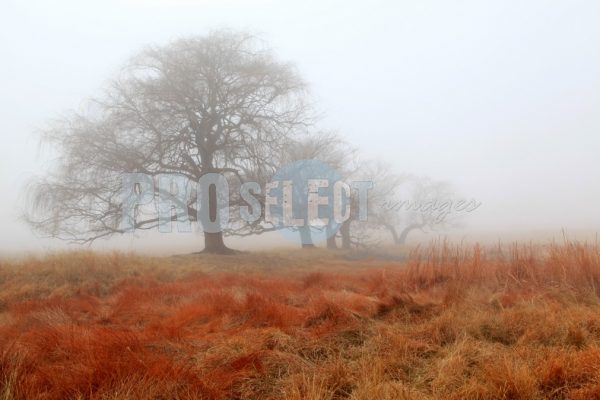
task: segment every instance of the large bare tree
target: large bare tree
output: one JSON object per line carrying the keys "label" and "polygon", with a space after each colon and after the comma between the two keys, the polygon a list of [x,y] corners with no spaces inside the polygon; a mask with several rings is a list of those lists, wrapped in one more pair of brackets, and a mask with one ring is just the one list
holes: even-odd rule
{"label": "large bare tree", "polygon": [[[47,129],[44,138],[56,146],[58,156],[55,167],[48,175],[33,182],[29,187],[30,203],[26,218],[34,229],[46,235],[84,243],[123,232],[120,223],[122,212],[120,193],[122,174],[136,172],[155,177],[165,174],[178,174],[196,182],[207,173],[222,173],[239,183],[260,173],[262,169],[271,167],[272,155],[282,151],[282,146],[309,124],[304,84],[292,65],[277,61],[263,42],[249,34],[220,31],[205,36],[181,39],[164,46],[150,46],[132,58],[109,84],[105,93],[91,100],[85,112],[71,113]],[[224,245],[223,232],[204,232],[205,252],[224,253],[231,251]],[[134,225],[136,229],[156,228],[161,221],[155,216],[137,211]],[[196,221],[197,199],[192,195],[181,208],[191,221]],[[211,217],[219,213],[216,190],[210,190],[208,196]]]}

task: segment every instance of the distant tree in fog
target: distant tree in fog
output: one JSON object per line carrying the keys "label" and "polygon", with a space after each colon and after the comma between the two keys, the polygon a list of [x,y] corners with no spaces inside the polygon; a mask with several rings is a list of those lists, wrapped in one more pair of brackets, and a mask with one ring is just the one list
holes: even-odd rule
{"label": "distant tree in fog", "polygon": [[457,202],[462,202],[463,206],[468,209],[470,203],[458,198],[448,183],[426,177],[422,177],[405,174],[397,174],[387,163],[379,161],[368,161],[357,170],[361,180],[369,180],[373,182],[373,189],[369,192],[368,207],[368,220],[364,222],[357,221],[356,212],[340,229],[343,247],[348,248],[353,244],[368,246],[382,240],[378,232],[383,232],[389,234],[394,244],[399,245],[406,244],[408,236],[416,231],[424,232],[442,231],[458,227],[464,212],[456,212]]}
{"label": "distant tree in fog", "polygon": [[[316,160],[334,169],[339,173],[342,178],[348,177],[357,165],[357,149],[344,140],[339,134],[329,131],[315,131],[300,135],[288,136],[280,145],[280,151],[271,153],[268,163],[258,164],[244,171],[246,181],[257,182],[262,189],[267,183],[272,182],[277,172],[283,167],[299,161]],[[260,204],[262,211],[260,218],[253,222],[249,223],[240,219],[237,224],[233,224],[225,233],[226,235],[245,236],[277,231],[281,227],[265,220],[265,191],[252,194]],[[315,247],[311,237],[311,230],[320,228],[307,225],[303,227],[292,228],[298,231],[299,237],[304,238],[302,247]],[[293,187],[293,198],[306,198],[306,187],[299,185]],[[295,217],[306,218],[306,210],[299,207],[293,210]],[[314,178],[313,173],[317,176],[320,171],[303,170],[302,175],[309,179]],[[335,237],[333,234],[327,242],[327,247],[335,248]],[[333,229],[333,225],[329,224],[321,229]],[[234,181],[233,193],[238,191]],[[301,201],[300,201],[300,205],[307,206]]]}
{"label": "distant tree in fog", "polygon": [[374,214],[374,220],[390,233],[395,244],[400,245],[405,244],[409,235],[417,230],[425,233],[450,229],[458,226],[460,215],[452,210],[452,205],[456,200],[456,196],[451,187],[447,182],[432,179],[427,177],[405,176],[400,187],[398,187],[394,194],[380,203],[379,212]]}
{"label": "distant tree in fog", "polygon": [[367,207],[367,221],[359,221],[358,208],[356,193],[352,192],[351,203],[351,214],[349,219],[343,223],[340,229],[340,233],[342,248],[348,249],[353,245],[364,244],[362,245],[372,244],[372,239],[374,232],[382,228],[383,224],[387,222],[391,215],[388,215],[382,207],[387,202],[394,198],[406,176],[395,173],[390,164],[380,160],[367,160],[360,162],[349,178],[362,181],[369,181],[373,183],[373,188],[369,191]]}
{"label": "distant tree in fog", "polygon": [[[283,165],[302,160],[319,160],[336,171],[340,176],[344,180],[351,176],[358,167],[358,153],[357,149],[344,140],[341,136],[333,132],[318,132],[307,136],[290,140],[282,154],[281,164]],[[329,218],[329,223],[320,229],[328,230],[327,248],[337,248],[336,236],[333,218]],[[303,247],[315,247],[311,237],[311,227],[306,226],[298,228],[300,235],[304,237],[303,242]],[[296,196],[306,196],[302,193],[295,193]],[[300,190],[303,188],[294,188]]]}
{"label": "distant tree in fog", "polygon": [[[161,174],[179,174],[195,182],[208,173],[224,173],[236,186],[245,180],[268,175],[268,170],[274,168],[273,154],[279,154],[295,135],[309,124],[304,84],[292,65],[279,62],[261,42],[251,35],[227,32],[216,32],[204,37],[181,39],[163,47],[151,46],[132,58],[110,84],[104,94],[91,100],[86,112],[72,113],[46,130],[45,139],[57,147],[59,156],[54,167],[47,176],[32,183],[29,188],[30,206],[25,218],[35,230],[49,236],[81,242],[91,242],[99,238],[123,232],[120,226],[122,207],[119,194],[123,173],[139,172],[156,177]],[[230,252],[223,242],[223,232],[210,233],[204,233],[204,251],[218,253]],[[135,221],[135,229],[150,229],[159,226],[160,220],[154,216],[138,212]],[[192,221],[196,220],[196,198],[191,196],[183,208]],[[209,190],[210,217],[218,216],[216,190]],[[264,229],[259,223],[245,228],[245,234]],[[239,199],[232,196],[230,205],[236,205]]]}

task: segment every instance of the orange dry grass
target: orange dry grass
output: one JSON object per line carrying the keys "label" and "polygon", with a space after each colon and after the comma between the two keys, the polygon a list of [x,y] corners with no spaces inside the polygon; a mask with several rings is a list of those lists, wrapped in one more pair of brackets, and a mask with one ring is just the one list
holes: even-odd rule
{"label": "orange dry grass", "polygon": [[253,254],[220,258],[207,256],[148,258],[119,254],[69,253],[0,264],[0,399],[191,399],[545,399],[600,399],[600,251],[596,246],[568,243],[563,245],[512,247],[508,249],[456,248],[444,245],[413,252],[407,262],[379,261],[326,252]]}

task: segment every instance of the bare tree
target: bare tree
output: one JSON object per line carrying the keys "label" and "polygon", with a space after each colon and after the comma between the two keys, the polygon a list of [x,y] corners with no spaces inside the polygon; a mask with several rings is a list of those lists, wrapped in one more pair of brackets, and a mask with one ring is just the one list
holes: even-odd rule
{"label": "bare tree", "polygon": [[[406,174],[397,174],[389,164],[381,161],[368,160],[360,164],[350,179],[373,182],[373,186],[368,195],[367,212],[367,221],[359,221],[357,200],[354,195],[351,199],[351,217],[341,226],[340,233],[343,248],[349,248],[353,245],[374,246],[383,240],[382,233],[391,235],[393,242],[398,245],[405,244],[409,235],[416,231],[427,232],[445,230],[459,226],[461,218],[470,210],[479,207],[476,203],[458,198],[447,182]],[[455,206],[462,203],[462,207]]]}
{"label": "bare tree", "polygon": [[[356,168],[357,150],[343,139],[339,134],[329,131],[319,131],[303,137],[290,140],[285,148],[280,161],[281,165],[285,165],[304,160],[316,160],[333,169],[342,181],[351,175]],[[328,224],[322,227],[306,226],[297,228],[302,239],[302,247],[314,247],[311,231],[317,229],[327,231],[327,248],[337,248],[334,230],[335,230],[333,218],[329,218]],[[302,174],[307,179],[316,178],[321,171],[310,171],[312,165],[304,164]],[[305,187],[296,185],[294,195],[299,197],[306,196]]]}
{"label": "bare tree", "polygon": [[458,226],[461,213],[453,212],[452,207],[457,197],[450,185],[446,182],[418,176],[404,175],[375,198],[373,203],[375,208],[370,215],[370,222],[381,227],[390,233],[395,244],[400,245],[405,244],[410,233],[420,230],[425,233],[433,231],[446,230]]}
{"label": "bare tree", "polygon": [[340,232],[342,248],[347,249],[354,245],[370,245],[373,241],[373,232],[380,229],[396,217],[383,206],[397,195],[400,187],[406,180],[406,176],[397,174],[389,164],[380,160],[366,160],[359,163],[350,174],[349,178],[353,180],[372,182],[373,186],[368,192],[367,213],[367,221],[359,221],[359,206],[355,191],[352,192],[350,201],[351,209],[350,218],[341,225]]}
{"label": "bare tree", "polygon": [[[47,129],[44,138],[57,147],[59,156],[55,168],[45,177],[33,182],[29,188],[30,206],[25,217],[34,229],[46,235],[84,243],[123,232],[120,226],[122,207],[119,195],[123,173],[139,172],[155,177],[164,174],[179,174],[196,182],[207,173],[221,173],[238,182],[245,181],[271,165],[272,155],[282,151],[283,145],[309,124],[305,94],[305,85],[291,65],[277,61],[268,48],[253,35],[220,31],[205,36],[181,39],[162,47],[150,46],[130,60],[108,87],[104,94],[91,100],[85,113],[72,113]],[[226,253],[231,251],[224,244],[222,232],[204,233],[205,252]],[[135,229],[148,229],[159,226],[159,218],[138,211],[135,221]],[[192,222],[197,220],[196,198],[192,196],[185,204],[185,214]],[[209,214],[213,217],[218,214],[216,189],[212,186],[208,194]]]}

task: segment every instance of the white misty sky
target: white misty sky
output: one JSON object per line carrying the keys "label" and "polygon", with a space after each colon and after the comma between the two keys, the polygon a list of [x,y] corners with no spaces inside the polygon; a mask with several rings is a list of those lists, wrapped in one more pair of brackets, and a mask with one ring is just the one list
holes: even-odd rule
{"label": "white misty sky", "polygon": [[0,6],[0,133],[1,137],[0,156],[0,251],[39,248],[53,243],[39,241],[16,217],[20,209],[19,192],[29,176],[43,172],[50,161],[47,153],[38,153],[36,130],[63,111],[79,107],[88,96],[96,94],[103,84],[127,58],[147,43],[164,43],[184,35],[203,34],[214,28],[247,29],[264,35],[282,60],[293,61],[310,84],[312,97],[325,115],[320,126],[336,129],[368,156],[389,160],[399,170],[450,181],[461,194],[484,203],[466,222],[472,231],[521,230],[599,229],[600,212],[600,2],[590,0],[470,1],[268,1],[206,0],[52,1],[4,0]]}

